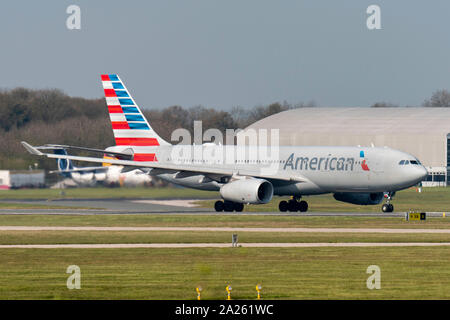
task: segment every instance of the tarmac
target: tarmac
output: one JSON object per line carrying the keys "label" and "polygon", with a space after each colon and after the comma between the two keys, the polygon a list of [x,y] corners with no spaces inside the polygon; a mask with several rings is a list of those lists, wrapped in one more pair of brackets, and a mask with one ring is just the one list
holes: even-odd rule
{"label": "tarmac", "polygon": [[[404,217],[406,213],[402,212],[385,213],[379,212],[313,212],[315,211],[306,212],[217,212],[212,209],[195,207],[194,203],[197,199],[177,200],[157,200],[127,199],[92,199],[72,200],[61,199],[52,201],[40,200],[2,200],[2,202],[20,203],[46,205],[51,205],[67,207],[67,209],[0,209],[0,215],[10,215],[14,214],[21,215],[37,214],[52,215],[85,215],[118,214],[177,214],[222,215],[265,215],[288,216],[352,216],[375,217]],[[441,217],[443,212],[427,212],[428,217]]]}

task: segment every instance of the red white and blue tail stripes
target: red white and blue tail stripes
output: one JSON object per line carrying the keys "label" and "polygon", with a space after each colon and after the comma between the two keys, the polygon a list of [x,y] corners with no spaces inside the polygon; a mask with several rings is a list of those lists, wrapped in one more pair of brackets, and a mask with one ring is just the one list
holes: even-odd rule
{"label": "red white and blue tail stripes", "polygon": [[110,117],[115,140],[117,146],[136,146],[135,150],[134,161],[156,161],[156,157],[154,153],[139,152],[149,148],[138,148],[141,147],[156,147],[168,143],[158,136],[151,127],[141,111],[118,76],[114,74],[108,75],[101,75],[102,83],[104,89],[106,101]]}

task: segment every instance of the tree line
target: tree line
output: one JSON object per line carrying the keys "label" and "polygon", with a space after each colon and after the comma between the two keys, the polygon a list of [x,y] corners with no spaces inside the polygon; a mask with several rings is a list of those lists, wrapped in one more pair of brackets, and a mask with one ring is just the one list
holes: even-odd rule
{"label": "tree line", "polygon": [[[0,139],[0,169],[25,169],[37,163],[39,168],[49,170],[56,169],[55,161],[30,155],[19,142],[26,141],[34,145],[42,145],[46,143],[62,144],[100,148],[105,148],[115,144],[108,113],[104,98],[96,99],[88,99],[76,97],[71,97],[57,89],[35,90],[24,88],[0,91],[0,131],[2,139]],[[244,128],[260,119],[289,109],[310,106],[314,106],[313,102],[294,105],[276,102],[266,106],[259,106],[249,109],[241,107],[235,107],[230,111],[225,111],[199,106],[187,108],[180,106],[172,106],[159,110],[142,110],[156,132],[169,142],[174,129],[183,128],[193,132],[193,120],[202,120],[204,131],[208,128],[216,128],[225,133],[225,129],[233,129]]]}
{"label": "tree line", "polygon": [[[450,92],[445,89],[441,89],[443,90],[438,90],[433,93],[431,97],[423,102],[422,105],[424,107],[446,107],[446,108],[450,107]],[[370,106],[373,108],[380,108],[399,107],[401,106],[395,104],[384,102],[377,102]]]}
{"label": "tree line", "polygon": [[[33,90],[25,88],[0,91],[0,131],[2,139],[0,139],[0,169],[25,169],[36,162],[41,169],[55,169],[55,161],[30,155],[21,145],[19,141],[26,141],[34,145],[41,145],[47,143],[64,144],[100,148],[105,148],[115,144],[104,98],[90,99],[71,97],[57,89]],[[228,111],[219,110],[202,106],[196,106],[188,108],[180,106],[172,106],[158,110],[142,110],[156,132],[165,140],[170,141],[171,135],[174,130],[180,128],[188,129],[192,134],[194,120],[202,120],[204,130],[215,127],[225,133],[225,129],[235,129],[244,128],[259,120],[274,114],[291,109],[316,106],[314,102],[290,104],[285,101],[248,108],[237,106]],[[446,90],[439,90],[423,103],[423,107],[450,107],[450,93]],[[395,105],[382,102],[372,105],[372,107],[395,107]]]}

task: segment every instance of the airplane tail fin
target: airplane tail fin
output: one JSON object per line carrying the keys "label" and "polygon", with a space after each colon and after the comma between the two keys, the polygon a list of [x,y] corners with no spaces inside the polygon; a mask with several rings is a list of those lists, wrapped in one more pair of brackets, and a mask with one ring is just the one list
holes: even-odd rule
{"label": "airplane tail fin", "polygon": [[[57,164],[59,172],[60,171],[64,171],[71,170],[75,169],[71,160],[63,159],[57,159]],[[66,155],[68,154],[66,150],[64,149],[55,149],[53,150],[54,154],[64,155]],[[72,175],[68,172],[64,173],[61,174],[65,176],[69,176]]]}
{"label": "airplane tail fin", "polygon": [[[101,75],[102,83],[104,89],[106,101],[110,117],[115,140],[117,146],[157,147],[163,145],[171,145],[161,138],[153,129],[117,74],[111,74],[109,75]],[[135,152],[134,157],[134,161],[157,161],[154,153],[141,153]]]}

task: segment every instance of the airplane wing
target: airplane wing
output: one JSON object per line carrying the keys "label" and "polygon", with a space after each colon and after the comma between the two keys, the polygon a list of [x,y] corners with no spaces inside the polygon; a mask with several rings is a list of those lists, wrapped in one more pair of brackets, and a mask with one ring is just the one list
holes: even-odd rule
{"label": "airplane wing", "polygon": [[275,180],[298,182],[308,182],[308,179],[300,175],[291,175],[280,173],[273,175],[269,175],[260,173],[259,170],[236,170],[225,168],[209,167],[205,164],[199,165],[168,164],[163,164],[155,162],[151,162],[113,159],[109,159],[90,157],[68,155],[64,155],[44,153],[22,140],[22,144],[29,153],[39,156],[45,156],[49,158],[62,159],[91,162],[104,163],[108,163],[116,165],[130,166],[140,168],[151,168],[163,172],[177,172],[181,171],[192,172],[202,174],[210,174],[228,176],[238,175],[239,176],[247,176]]}
{"label": "airplane wing", "polygon": [[103,166],[99,166],[95,167],[81,167],[72,169],[64,170],[57,170],[49,171],[49,173],[66,173],[85,172],[89,172],[93,171],[96,172],[103,171],[107,171],[109,167]]}

